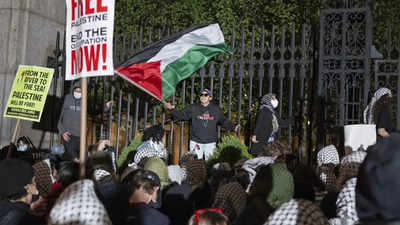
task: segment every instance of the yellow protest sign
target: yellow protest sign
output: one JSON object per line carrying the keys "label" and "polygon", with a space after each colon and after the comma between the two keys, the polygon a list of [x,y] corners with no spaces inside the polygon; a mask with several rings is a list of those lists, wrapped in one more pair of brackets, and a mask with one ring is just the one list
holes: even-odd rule
{"label": "yellow protest sign", "polygon": [[54,69],[44,67],[20,65],[17,72],[4,113],[4,117],[9,117],[39,122],[42,114],[43,109],[47,96],[48,91],[53,77]]}

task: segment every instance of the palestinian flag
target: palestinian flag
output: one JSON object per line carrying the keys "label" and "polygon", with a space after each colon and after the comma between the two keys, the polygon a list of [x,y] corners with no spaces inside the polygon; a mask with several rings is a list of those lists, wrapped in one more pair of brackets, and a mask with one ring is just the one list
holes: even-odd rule
{"label": "palestinian flag", "polygon": [[176,89],[176,85],[181,81],[189,77],[197,70],[203,66],[213,57],[222,52],[231,54],[231,51],[226,47],[223,34],[218,24],[209,24],[205,25],[199,25],[174,34],[162,40],[160,40],[148,46],[143,50],[116,68],[115,72],[124,79],[138,87],[154,97],[161,101],[166,99],[174,93]]}

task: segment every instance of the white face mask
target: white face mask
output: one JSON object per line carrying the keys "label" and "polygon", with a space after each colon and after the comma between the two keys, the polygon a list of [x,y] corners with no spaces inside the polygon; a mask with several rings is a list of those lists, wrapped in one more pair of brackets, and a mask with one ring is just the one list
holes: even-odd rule
{"label": "white face mask", "polygon": [[28,145],[22,145],[18,147],[17,150],[23,152],[27,150],[28,150]]}
{"label": "white face mask", "polygon": [[77,92],[75,92],[74,93],[73,92],[74,98],[79,99],[81,98],[81,93]]}
{"label": "white face mask", "polygon": [[273,108],[277,108],[278,104],[279,103],[277,99],[273,99],[272,101],[271,99],[271,103],[273,107]]}

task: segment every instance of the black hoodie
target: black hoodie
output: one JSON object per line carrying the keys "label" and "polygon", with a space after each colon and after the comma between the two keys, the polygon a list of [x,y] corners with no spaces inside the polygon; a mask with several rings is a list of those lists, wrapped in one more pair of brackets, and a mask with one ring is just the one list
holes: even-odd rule
{"label": "black hoodie", "polygon": [[207,106],[204,106],[199,103],[195,103],[190,105],[182,110],[172,109],[171,112],[172,115],[175,120],[183,121],[190,121],[191,124],[190,129],[190,140],[200,143],[209,143],[216,142],[218,138],[217,131],[217,125],[222,125],[225,129],[229,130],[233,130],[234,126],[231,120],[227,119],[224,115],[221,109],[217,104],[211,103]]}

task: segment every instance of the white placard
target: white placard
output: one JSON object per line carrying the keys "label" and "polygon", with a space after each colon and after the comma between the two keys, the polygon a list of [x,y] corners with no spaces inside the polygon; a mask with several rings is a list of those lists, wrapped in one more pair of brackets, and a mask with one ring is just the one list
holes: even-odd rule
{"label": "white placard", "polygon": [[352,147],[353,151],[357,150],[361,147],[365,149],[369,148],[367,147],[376,143],[377,136],[376,135],[376,125],[372,124],[354,124],[352,125],[348,125],[344,126],[344,139],[345,141],[344,146],[348,146]]}
{"label": "white placard", "polygon": [[66,28],[66,80],[72,80],[83,77],[102,76],[114,75],[113,60],[113,39],[114,17],[114,10],[115,0],[66,0],[67,11]]}

